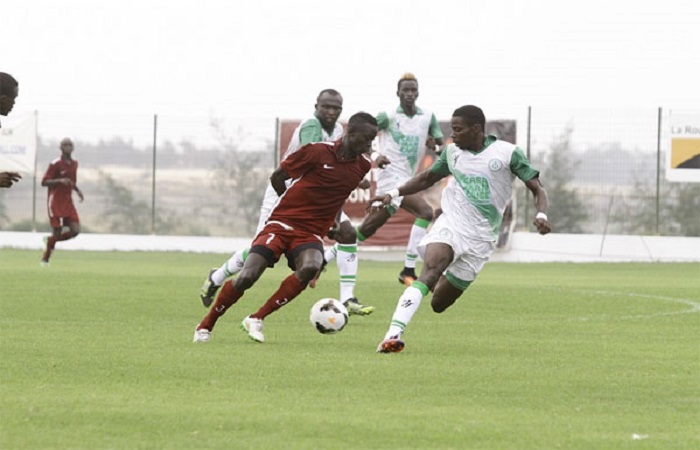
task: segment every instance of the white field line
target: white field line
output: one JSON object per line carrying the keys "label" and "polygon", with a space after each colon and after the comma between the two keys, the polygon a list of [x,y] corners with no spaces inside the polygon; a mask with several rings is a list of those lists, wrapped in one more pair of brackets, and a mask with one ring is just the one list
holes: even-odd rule
{"label": "white field line", "polygon": [[[634,315],[627,315],[619,316],[620,319],[638,319],[651,318],[676,315],[697,313],[700,312],[700,303],[690,299],[668,297],[664,296],[633,293],[626,293],[607,291],[595,291],[594,294],[605,295],[609,295],[633,297],[663,301],[683,304],[689,306],[689,308],[684,310],[669,312],[661,312],[652,314]],[[585,321],[592,320],[595,318],[593,317],[581,317],[575,320]]]}

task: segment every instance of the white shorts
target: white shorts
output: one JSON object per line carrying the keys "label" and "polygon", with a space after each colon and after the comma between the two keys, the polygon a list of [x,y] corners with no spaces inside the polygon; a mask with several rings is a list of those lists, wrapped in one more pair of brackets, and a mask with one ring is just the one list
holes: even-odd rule
{"label": "white shorts", "polygon": [[266,222],[272,210],[279,198],[276,192],[269,182],[265,191],[263,200],[260,209],[259,221],[257,227],[255,235],[259,234],[259,232],[263,229]]}
{"label": "white shorts", "polygon": [[[378,171],[376,183],[376,195],[382,195],[387,193],[391,190],[399,187],[412,177],[410,174],[401,173],[397,171],[393,171],[389,169],[390,165],[385,169]],[[400,207],[404,196],[393,198],[390,204],[397,212]]]}
{"label": "white shorts", "polygon": [[424,259],[426,246],[432,243],[443,243],[452,247],[454,253],[453,262],[444,270],[461,281],[468,282],[474,281],[481,270],[489,259],[495,248],[495,242],[491,241],[475,240],[465,234],[458,231],[459,227],[452,225],[445,214],[441,214],[436,220],[426,235],[421,241],[418,246],[419,255]]}

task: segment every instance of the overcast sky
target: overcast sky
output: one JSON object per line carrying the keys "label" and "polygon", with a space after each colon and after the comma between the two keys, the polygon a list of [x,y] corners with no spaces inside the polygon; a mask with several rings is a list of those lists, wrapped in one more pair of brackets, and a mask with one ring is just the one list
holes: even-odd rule
{"label": "overcast sky", "polygon": [[531,106],[576,106],[700,108],[700,1],[666,0],[661,2],[600,0],[571,1],[437,0],[256,0],[23,0],[2,2],[1,21],[0,71],[12,73],[21,83],[15,113],[37,111],[53,114],[170,114],[202,116],[303,118],[311,114],[317,91],[329,87],[339,89],[345,98],[344,118],[361,109],[373,113],[396,106],[396,81],[406,70],[415,73],[420,83],[420,104],[433,110],[440,118],[448,118],[456,107],[466,104],[482,105],[488,117],[506,117]]}

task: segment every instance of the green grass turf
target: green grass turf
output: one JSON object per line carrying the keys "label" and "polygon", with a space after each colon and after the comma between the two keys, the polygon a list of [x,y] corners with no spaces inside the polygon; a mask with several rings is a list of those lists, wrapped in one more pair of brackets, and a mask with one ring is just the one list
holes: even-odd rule
{"label": "green grass turf", "polygon": [[198,298],[199,288],[210,267],[220,264],[226,256],[206,254],[56,251],[50,268],[39,268],[39,251],[0,250],[0,449],[314,449],[700,449],[700,264],[520,264],[490,263],[458,303],[442,315],[431,312],[427,298],[405,334],[407,346],[401,354],[375,354],[403,288],[395,281],[402,263],[361,262],[357,294],[363,302],[378,307],[371,317],[353,317],[343,332],[330,336],[317,334],[308,321],[308,309],[319,297],[337,297],[337,268],[332,263],[315,290],[309,289],[293,302],[266,320],[266,344],[253,343],[238,328],[241,318],[256,310],[289,272],[284,263],[269,271],[220,321],[209,344],[192,344],[193,329],[206,312]]}

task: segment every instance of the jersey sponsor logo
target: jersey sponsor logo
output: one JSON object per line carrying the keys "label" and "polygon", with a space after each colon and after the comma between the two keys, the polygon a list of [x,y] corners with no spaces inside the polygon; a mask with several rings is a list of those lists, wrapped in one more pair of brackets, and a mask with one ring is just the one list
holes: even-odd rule
{"label": "jersey sponsor logo", "polygon": [[478,175],[472,176],[456,173],[455,174],[455,179],[462,189],[469,202],[474,205],[486,205],[490,204],[490,199],[491,195],[490,190],[489,181],[486,177]]}

